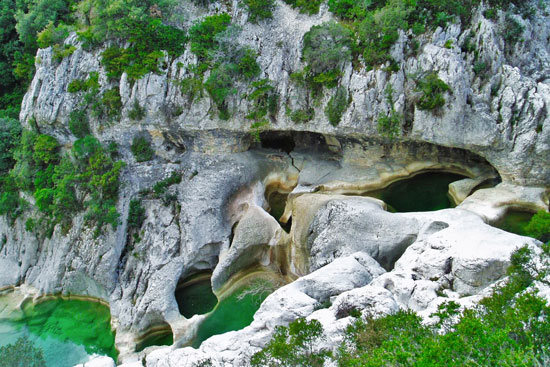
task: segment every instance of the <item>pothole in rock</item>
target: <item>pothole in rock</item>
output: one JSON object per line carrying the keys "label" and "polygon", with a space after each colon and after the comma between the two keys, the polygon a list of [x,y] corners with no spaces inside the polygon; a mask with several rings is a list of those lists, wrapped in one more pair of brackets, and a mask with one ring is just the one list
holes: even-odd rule
{"label": "pothole in rock", "polygon": [[466,176],[453,173],[437,171],[432,171],[418,174],[412,177],[395,182],[383,189],[364,193],[364,196],[374,197],[384,201],[387,205],[390,212],[409,212],[432,211],[454,207],[448,194],[449,186],[450,183],[466,178]]}
{"label": "pothole in rock", "polygon": [[493,226],[508,232],[524,236],[526,236],[525,228],[531,219],[533,217],[534,213],[524,210],[516,209],[509,209],[506,213],[500,220],[496,222]]}
{"label": "pothole in rock", "polygon": [[199,327],[196,337],[192,345],[194,348],[198,348],[202,342],[212,336],[242,329],[251,324],[253,320],[254,315],[268,295],[273,292],[275,288],[271,282],[266,280],[258,279],[253,282],[238,288],[227,297],[221,300],[216,306],[212,312]]}
{"label": "pothole in rock", "polygon": [[216,305],[218,301],[212,290],[210,273],[202,273],[200,274],[196,274],[180,282],[176,289],[175,295],[180,314],[189,319],[193,316],[199,314],[205,314],[211,311]]}
{"label": "pothole in rock", "polygon": [[173,333],[171,328],[168,323],[163,323],[150,330],[145,336],[140,343],[137,344],[136,348],[136,352],[142,351],[146,348],[152,346],[169,346],[173,344]]}

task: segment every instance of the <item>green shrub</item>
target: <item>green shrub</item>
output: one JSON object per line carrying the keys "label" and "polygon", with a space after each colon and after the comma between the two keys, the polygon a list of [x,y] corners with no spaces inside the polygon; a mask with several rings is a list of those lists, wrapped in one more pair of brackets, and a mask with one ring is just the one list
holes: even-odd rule
{"label": "green shrub", "polygon": [[7,174],[9,170],[15,165],[14,150],[18,141],[20,140],[22,129],[18,120],[9,118],[0,118],[0,176]]}
{"label": "green shrub", "polygon": [[250,22],[255,23],[259,22],[259,21],[267,19],[271,19],[273,15],[272,12],[275,7],[275,0],[243,0],[244,4],[247,6],[249,14],[248,18]]}
{"label": "green shrub", "polygon": [[145,137],[141,136],[136,136],[133,140],[131,146],[131,151],[135,158],[137,162],[141,162],[148,161],[152,159],[154,155],[154,151],[151,147],[151,143]]}
{"label": "green shrub", "polygon": [[506,43],[505,46],[507,50],[511,50],[518,42],[522,41],[522,37],[524,30],[524,26],[517,20],[509,14],[507,14],[505,19],[504,28],[502,35]]}
{"label": "green shrub", "polygon": [[75,110],[70,113],[69,118],[69,129],[74,136],[78,138],[82,138],[85,136],[90,134],[90,130],[88,121],[88,117],[86,111],[82,109],[83,110]]}
{"label": "green shrub", "polygon": [[419,109],[424,110],[435,110],[445,105],[445,99],[442,94],[450,90],[450,87],[443,81],[439,78],[437,72],[430,72],[421,79],[417,81],[416,91],[422,94],[416,104]]}
{"label": "green shrub", "polygon": [[298,123],[304,123],[309,121],[313,119],[314,115],[314,110],[312,109],[299,109],[294,111],[290,114],[290,118],[293,122]]}
{"label": "green shrub", "polygon": [[231,95],[236,94],[237,90],[234,88],[232,71],[230,66],[226,65],[221,65],[212,71],[204,86],[207,91],[220,112],[220,113],[227,112],[226,100]]}
{"label": "green shrub", "polygon": [[156,197],[159,197],[166,192],[167,188],[171,186],[172,185],[181,183],[182,178],[181,174],[176,172],[172,172],[170,176],[167,178],[156,183],[153,187],[153,193],[154,191]]}
{"label": "green shrub", "polygon": [[527,226],[525,227],[525,231],[527,235],[535,238],[541,241],[546,242],[550,241],[550,213],[543,211],[538,211],[531,219]]}
{"label": "green shrub", "polygon": [[325,114],[330,122],[333,126],[337,126],[341,119],[343,114],[347,109],[349,105],[350,101],[347,90],[343,87],[339,87],[334,95],[330,99],[325,109]]}
{"label": "green shrub", "polygon": [[143,222],[146,218],[145,211],[141,204],[141,200],[137,199],[132,199],[130,202],[128,217],[128,229],[134,229],[138,230],[142,227]]}
{"label": "green shrub", "polygon": [[352,32],[348,29],[338,23],[331,21],[318,26],[314,26],[304,35],[302,56],[307,65],[307,71],[312,78],[318,78],[315,82],[322,85],[325,84],[335,85],[334,81],[338,79],[340,75],[339,69],[347,62],[351,60],[351,53],[354,41]]}
{"label": "green shrub", "polygon": [[106,91],[105,91],[101,99],[102,114],[110,118],[115,119],[119,118],[122,107],[121,97],[119,92],[119,88],[115,87]]}
{"label": "green shrub", "polygon": [[55,163],[59,161],[59,150],[60,146],[56,139],[48,135],[42,134],[37,137],[33,149],[33,158],[36,164],[40,166],[46,166],[51,163]]}
{"label": "green shrub", "polygon": [[141,120],[145,117],[146,113],[145,109],[140,105],[137,99],[134,101],[132,109],[129,111],[128,116],[131,119],[137,121]]}
{"label": "green shrub", "polygon": [[320,5],[322,2],[322,0],[284,0],[285,2],[294,8],[299,9],[300,13],[305,13],[311,15],[317,14],[319,11]]}
{"label": "green shrub", "polygon": [[324,338],[323,328],[320,322],[316,320],[307,321],[303,318],[298,318],[286,327],[276,327],[274,335],[272,339],[263,350],[255,354],[251,359],[251,366],[323,366],[324,359],[331,354],[326,351],[314,352],[315,348]]}
{"label": "green shrub", "polygon": [[245,48],[240,51],[241,54],[237,61],[237,71],[240,76],[246,79],[251,79],[259,75],[261,71],[259,66],[256,61],[257,57],[257,53],[251,49]]}
{"label": "green shrub", "polygon": [[190,104],[197,98],[201,98],[203,95],[203,90],[204,88],[201,77],[190,77],[181,80],[180,83],[181,89],[181,93],[187,97]]}
{"label": "green shrub", "polygon": [[396,138],[399,134],[401,130],[401,126],[402,116],[398,114],[394,107],[393,94],[393,87],[389,83],[385,91],[385,97],[387,102],[390,107],[389,113],[385,115],[381,112],[378,118],[377,129],[380,134],[387,139],[392,140]]}
{"label": "green shrub", "polygon": [[57,62],[61,62],[64,58],[68,57],[73,54],[76,50],[76,46],[70,45],[54,45],[53,48],[53,60]]}
{"label": "green shrub", "polygon": [[219,33],[223,32],[229,25],[232,17],[225,13],[206,17],[203,21],[192,26],[189,31],[189,35],[191,51],[197,55],[201,60],[208,60],[212,51],[216,49],[218,45],[214,37]]}
{"label": "green shrub", "polygon": [[57,44],[61,44],[68,36],[70,32],[70,27],[64,24],[60,24],[57,26],[55,26],[53,21],[50,21],[44,29],[38,33],[36,40],[39,48],[46,48]]}
{"label": "green shrub", "polygon": [[248,95],[247,99],[253,102],[253,107],[246,116],[246,118],[253,120],[257,122],[262,121],[265,116],[269,114],[270,119],[274,119],[277,113],[278,103],[278,96],[275,92],[273,87],[271,84],[269,79],[263,79],[250,84],[255,89]]}

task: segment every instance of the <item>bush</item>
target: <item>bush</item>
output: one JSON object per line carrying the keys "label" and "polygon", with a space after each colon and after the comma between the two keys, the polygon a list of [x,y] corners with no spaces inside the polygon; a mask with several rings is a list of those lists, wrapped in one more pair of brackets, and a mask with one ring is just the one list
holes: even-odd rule
{"label": "bush", "polygon": [[246,98],[254,104],[251,110],[247,115],[246,118],[259,122],[269,113],[269,118],[274,119],[277,113],[278,101],[278,96],[275,92],[273,87],[271,84],[269,79],[262,79],[251,84],[254,89]]}
{"label": "bush", "polygon": [[343,114],[349,106],[350,100],[346,89],[342,87],[339,87],[336,92],[331,98],[328,103],[325,109],[325,113],[329,121],[333,126],[337,126],[341,119]]}
{"label": "bush", "polygon": [[396,112],[394,108],[393,95],[393,88],[391,84],[389,84],[385,91],[386,99],[387,102],[390,107],[389,113],[385,116],[382,112],[379,116],[377,125],[377,129],[379,133],[384,137],[390,140],[394,139],[399,135],[401,126],[402,116]]}
{"label": "bush", "polygon": [[122,108],[122,102],[118,87],[115,87],[106,91],[103,95],[101,99],[102,105],[102,114],[110,118],[116,119],[120,117],[120,113]]}
{"label": "bush", "polygon": [[322,0],[284,0],[285,2],[294,8],[295,8],[299,9],[300,13],[305,13],[311,15],[317,14],[319,11],[320,5],[322,2]]}
{"label": "bush", "polygon": [[194,53],[202,60],[208,60],[212,51],[216,49],[218,45],[214,37],[219,33],[224,31],[229,25],[232,17],[225,13],[222,14],[206,17],[203,21],[192,26],[189,31],[189,35],[191,50]]}
{"label": "bush", "polygon": [[330,73],[339,68],[351,59],[351,53],[353,45],[353,36],[351,31],[338,23],[331,21],[318,26],[313,26],[304,36],[302,58],[307,63],[309,72],[316,76],[325,73]]}
{"label": "bush", "polygon": [[439,78],[436,72],[430,72],[421,79],[417,81],[416,91],[421,93],[420,97],[416,104],[420,110],[435,110],[445,105],[445,99],[442,94],[450,90],[450,87],[443,81]]}
{"label": "bush", "polygon": [[296,123],[304,123],[309,121],[313,119],[314,115],[314,110],[312,109],[299,109],[297,110],[292,112],[290,116],[291,120]]}
{"label": "bush", "polygon": [[129,111],[128,116],[130,119],[138,121],[143,119],[145,117],[146,113],[145,109],[142,107],[136,99],[133,104],[133,108]]}
{"label": "bush", "polygon": [[0,176],[7,174],[10,169],[14,166],[15,162],[13,154],[17,143],[20,139],[22,130],[20,123],[16,119],[4,118],[0,118]]}
{"label": "bush", "polygon": [[541,241],[546,242],[550,241],[550,213],[543,211],[538,211],[531,219],[525,228],[526,234]]}
{"label": "bush", "polygon": [[253,23],[256,23],[262,20],[268,19],[272,19],[272,12],[275,7],[275,4],[274,0],[243,0],[248,9],[249,15],[248,19]]}
{"label": "bush", "polygon": [[172,185],[181,183],[182,177],[182,175],[176,172],[172,172],[170,176],[167,178],[156,183],[153,187],[153,193],[154,191],[156,197],[159,197],[166,192],[167,188],[171,186]]}
{"label": "bush", "polygon": [[145,211],[141,204],[141,200],[137,199],[132,199],[130,202],[128,217],[128,229],[134,229],[138,230],[142,227],[143,222],[146,218]]}
{"label": "bush", "polygon": [[35,162],[38,166],[47,166],[51,163],[57,163],[59,160],[59,153],[58,153],[60,146],[56,139],[48,135],[42,134],[37,137],[33,149],[33,158]]}
{"label": "bush", "polygon": [[517,20],[509,14],[507,14],[505,20],[504,25],[504,29],[502,35],[506,43],[505,46],[507,50],[511,50],[516,44],[522,40],[522,36],[524,31],[524,26]]}
{"label": "bush", "polygon": [[212,71],[204,86],[206,90],[220,111],[227,111],[226,101],[229,96],[234,94],[238,91],[233,87],[233,80],[232,71],[229,65],[221,65]]}
{"label": "bush", "polygon": [[131,146],[131,151],[135,158],[137,162],[141,162],[148,161],[152,159],[154,155],[154,151],[151,147],[151,143],[145,137],[141,136],[136,136],[133,140]]}
{"label": "bush", "polygon": [[85,136],[90,134],[90,131],[87,114],[85,110],[75,110],[70,113],[69,118],[69,129],[74,136],[78,138],[82,138]]}

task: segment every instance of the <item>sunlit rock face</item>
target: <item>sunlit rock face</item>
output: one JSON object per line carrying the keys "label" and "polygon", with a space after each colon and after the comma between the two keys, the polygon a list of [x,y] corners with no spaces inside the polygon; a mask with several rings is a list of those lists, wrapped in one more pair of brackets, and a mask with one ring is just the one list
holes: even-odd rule
{"label": "sunlit rock face", "polygon": [[[292,122],[287,111],[303,107],[307,94],[290,79],[290,74],[304,67],[301,57],[303,35],[312,27],[333,18],[325,5],[315,16],[303,15],[278,1],[272,20],[255,25],[246,21],[246,11],[235,2],[217,2],[202,10],[187,2],[179,4],[186,15],[181,24],[187,26],[206,15],[225,10],[242,29],[236,41],[257,51],[262,78],[269,78],[280,98],[276,116],[266,129],[251,135],[246,85],[239,85],[228,103],[233,113],[228,121],[219,120],[209,96],[189,104],[176,81],[192,75],[191,68],[198,61],[188,48],[179,58],[167,59],[161,70],[131,83],[125,74],[120,80],[109,80],[101,63],[102,49],[84,50],[74,33],[64,42],[76,46],[75,53],[57,63],[51,48],[38,50],[36,72],[22,105],[21,120],[28,127],[35,122],[42,133],[54,135],[66,149],[76,140],[68,131],[69,114],[80,104],[79,96],[67,92],[68,83],[98,71],[102,91],[118,88],[123,106],[120,120],[108,125],[92,118],[91,131],[100,140],[118,142],[120,158],[126,161],[119,200],[120,226],[106,229],[98,238],[84,223],[84,215],[75,216],[67,233],[56,227],[51,238],[39,238],[24,229],[29,212],[12,223],[0,217],[0,286],[33,285],[39,294],[74,294],[99,298],[110,304],[120,358],[125,367],[138,367],[146,360],[148,367],[190,366],[210,357],[215,365],[241,365],[267,342],[277,327],[300,317],[321,319],[332,341],[340,340],[349,319],[342,310],[347,307],[382,314],[406,307],[427,315],[447,298],[467,305],[505,275],[511,251],[524,244],[536,246],[536,241],[492,228],[511,209],[548,210],[548,188],[550,184],[550,43],[550,18],[541,11],[524,23],[524,41],[506,54],[499,21],[484,19],[481,8],[473,14],[474,41],[481,46],[477,56],[486,63],[486,77],[480,78],[473,70],[474,60],[459,47],[473,30],[455,24],[426,34],[416,55],[407,52],[404,32],[390,53],[401,68],[395,72],[344,65],[341,86],[349,92],[351,102],[338,126],[330,125],[323,111],[334,90],[327,89],[314,105],[315,117],[304,125]],[[279,287],[262,303],[250,327],[206,339],[197,350],[190,347],[207,315],[182,316],[176,294],[181,281],[205,273],[210,274],[211,288],[218,299],[230,296],[236,288],[258,274]],[[450,194],[458,207],[427,213],[392,213],[386,202],[366,197],[397,182],[427,172],[444,172],[464,176],[451,184]],[[415,90],[414,74],[433,69],[450,87],[445,106],[436,113],[418,110],[410,100]],[[129,201],[174,172],[182,174],[182,182],[168,187],[169,200],[148,195],[143,201],[147,217],[134,238],[127,229]],[[378,115],[390,109],[384,91],[391,84],[396,112],[407,117],[407,126],[395,141],[387,141],[377,130]],[[136,132],[150,137],[156,158],[148,162],[136,163],[129,148]],[[151,346],[144,342],[153,334],[172,335],[171,347]],[[139,123],[127,117],[136,100],[147,114]],[[329,308],[316,309],[329,300]],[[458,47],[444,47],[449,40]]]}

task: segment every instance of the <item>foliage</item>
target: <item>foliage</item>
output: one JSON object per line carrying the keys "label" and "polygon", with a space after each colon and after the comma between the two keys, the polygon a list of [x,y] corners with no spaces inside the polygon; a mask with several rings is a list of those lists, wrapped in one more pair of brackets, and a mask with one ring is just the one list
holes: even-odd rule
{"label": "foliage", "polygon": [[141,162],[148,161],[152,159],[154,155],[154,151],[151,147],[151,144],[149,140],[142,136],[137,136],[133,138],[131,146],[131,151],[135,158],[137,162]]}
{"label": "foliage", "polygon": [[316,352],[315,347],[323,337],[323,329],[321,323],[316,320],[307,321],[303,318],[299,318],[288,325],[288,327],[277,326],[273,338],[263,350],[255,354],[251,360],[251,366],[290,366],[317,367],[323,366],[324,359],[330,354],[326,351]]}
{"label": "foliage", "polygon": [[[538,296],[532,285],[537,281],[550,285],[550,243],[543,246],[537,255],[527,247],[520,248],[512,255],[507,281],[495,288],[491,295],[482,300],[478,307],[460,312],[458,304],[451,302],[442,304],[432,316],[437,321],[432,325],[423,323],[421,318],[413,312],[401,310],[394,314],[381,317],[368,316],[353,321],[348,328],[338,354],[331,358],[339,367],[428,366],[539,366],[547,362],[549,357],[548,342],[550,335],[550,307],[545,298]],[[328,352],[323,356],[323,351],[311,354],[315,349],[299,346],[306,345],[323,333],[321,326],[310,328],[307,321],[301,319],[285,327],[277,328],[274,337],[263,350],[252,357],[252,366],[322,365],[322,358],[314,365],[312,357],[329,357]],[[302,334],[293,332],[297,327]],[[299,340],[307,341],[300,344]]]}
{"label": "foliage", "polygon": [[329,121],[333,126],[337,126],[339,123],[345,110],[348,108],[350,101],[347,90],[343,87],[339,87],[334,95],[330,99],[325,109],[325,113]]}
{"label": "foliage", "polygon": [[420,96],[416,104],[420,110],[434,110],[444,106],[446,101],[443,95],[445,92],[450,91],[450,87],[443,81],[439,78],[437,72],[430,72],[421,79],[417,81],[416,91],[420,93]]}
{"label": "foliage", "polygon": [[546,242],[550,241],[550,213],[543,211],[538,211],[531,219],[525,228],[526,234],[537,239],[541,241]]}
{"label": "foliage", "polygon": [[12,168],[15,163],[13,152],[16,146],[16,144],[19,140],[21,135],[21,128],[20,124],[17,120],[9,118],[0,118],[0,176],[7,174],[10,169]]}
{"label": "foliage", "polygon": [[20,337],[15,343],[0,347],[0,367],[42,367],[46,365],[42,351],[40,348],[34,347],[32,342],[25,337]]}
{"label": "foliage", "polygon": [[274,90],[273,86],[271,84],[269,79],[262,79],[258,81],[252,82],[251,86],[255,89],[248,95],[247,99],[253,103],[253,107],[247,115],[246,118],[260,122],[267,114],[272,119],[274,119],[277,113],[278,100],[278,96]]}
{"label": "foliage", "polygon": [[313,26],[304,36],[302,58],[307,63],[306,78],[308,81],[321,86],[334,87],[340,76],[340,67],[351,59],[351,53],[353,45],[353,35],[351,31],[338,23],[331,21],[317,26]]}
{"label": "foliage", "polygon": [[284,0],[285,2],[294,8],[295,8],[299,9],[300,13],[305,13],[311,15],[317,14],[319,11],[320,5],[322,2],[322,0]]}
{"label": "foliage", "polygon": [[313,119],[314,115],[314,110],[312,109],[299,109],[294,111],[290,114],[290,118],[293,122],[298,123],[304,123],[309,121]]}
{"label": "foliage", "polygon": [[272,12],[275,7],[275,0],[243,0],[244,4],[247,6],[249,14],[248,20],[253,23],[258,23],[259,21],[267,19],[271,19],[273,15]]}
{"label": "foliage", "polygon": [[122,108],[122,103],[119,88],[115,87],[104,92],[101,98],[101,105],[100,103],[101,108],[99,111],[99,116],[105,116],[109,118],[116,119],[120,117],[120,113]]}
{"label": "foliage", "polygon": [[56,139],[48,135],[42,134],[37,137],[33,149],[33,158],[36,165],[44,167],[48,166],[51,163],[57,163],[60,157],[59,154],[59,150],[60,146]]}
{"label": "foliage", "polygon": [[87,114],[85,110],[80,109],[78,110],[74,110],[70,112],[69,119],[69,124],[68,122],[69,129],[74,136],[78,138],[82,138],[90,134],[90,131]]}
{"label": "foliage", "polygon": [[128,217],[128,229],[135,229],[139,230],[142,225],[144,220],[146,219],[145,210],[142,206],[141,200],[137,199],[132,199],[130,202]]}
{"label": "foliage", "polygon": [[135,98],[132,109],[129,111],[128,116],[131,119],[137,121],[141,120],[145,117],[146,113],[145,109],[140,105],[138,100],[136,99]]}
{"label": "foliage", "polygon": [[176,172],[172,172],[170,176],[167,178],[158,182],[153,186],[153,190],[154,194],[158,197],[166,192],[167,189],[172,185],[181,183],[182,177],[182,175]]}
{"label": "foliage", "polygon": [[386,100],[390,108],[389,113],[385,115],[382,113],[379,115],[377,127],[378,132],[383,136],[391,140],[395,139],[399,135],[402,118],[401,114],[398,114],[394,107],[393,96],[393,88],[390,83],[385,90]]}
{"label": "foliage", "polygon": [[502,35],[506,43],[505,45],[507,50],[511,50],[515,45],[516,43],[521,42],[524,29],[524,27],[519,21],[509,14],[507,14],[505,19],[504,28]]}
{"label": "foliage", "polygon": [[223,32],[229,25],[232,17],[225,13],[206,17],[203,21],[192,26],[189,31],[189,36],[191,51],[197,55],[201,60],[208,60],[212,51],[216,49],[218,45],[215,36],[219,33]]}

